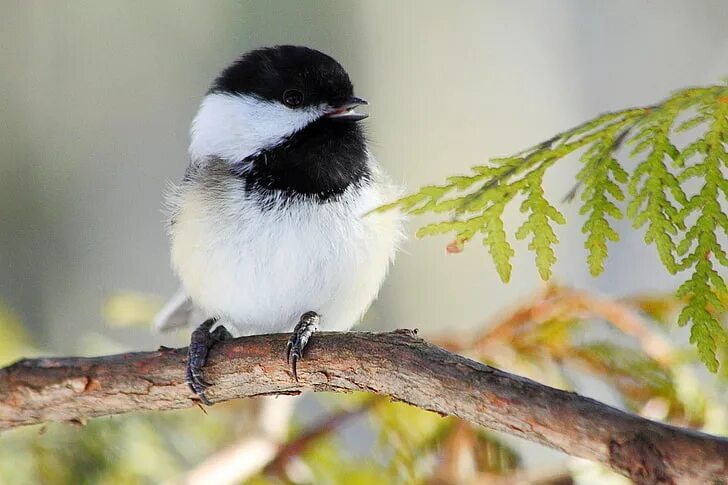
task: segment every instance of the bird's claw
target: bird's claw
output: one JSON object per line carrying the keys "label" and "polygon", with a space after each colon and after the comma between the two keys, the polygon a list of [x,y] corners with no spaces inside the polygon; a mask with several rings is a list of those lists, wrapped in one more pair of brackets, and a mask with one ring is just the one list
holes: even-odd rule
{"label": "bird's claw", "polygon": [[227,340],[233,338],[224,326],[218,326],[214,331],[210,332],[210,328],[216,323],[217,319],[208,319],[193,331],[189,348],[186,369],[186,380],[189,387],[198,397],[202,403],[209,406],[213,404],[209,401],[205,395],[205,390],[213,384],[204,379],[203,370],[210,350],[216,342]]}
{"label": "bird's claw", "polygon": [[304,350],[312,334],[318,330],[318,325],[321,317],[315,312],[309,311],[302,315],[299,322],[294,329],[290,337],[286,346],[286,361],[290,366],[295,380],[298,381],[297,368],[298,361],[302,359]]}

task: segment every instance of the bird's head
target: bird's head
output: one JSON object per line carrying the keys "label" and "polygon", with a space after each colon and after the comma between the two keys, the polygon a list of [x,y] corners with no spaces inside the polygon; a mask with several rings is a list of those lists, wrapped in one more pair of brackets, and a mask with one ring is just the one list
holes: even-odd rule
{"label": "bird's head", "polygon": [[213,83],[202,103],[192,125],[190,151],[192,158],[218,157],[235,163],[276,146],[314,122],[354,123],[368,117],[363,113],[356,112],[354,108],[368,103],[354,95],[352,83],[343,67],[331,57],[316,50],[305,47],[285,45],[254,50],[245,54],[224,70]]}

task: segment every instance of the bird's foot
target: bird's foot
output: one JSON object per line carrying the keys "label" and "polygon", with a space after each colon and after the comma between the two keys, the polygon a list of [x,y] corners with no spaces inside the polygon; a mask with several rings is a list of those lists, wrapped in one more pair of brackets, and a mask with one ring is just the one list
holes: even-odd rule
{"label": "bird's foot", "polygon": [[310,311],[302,315],[299,322],[295,327],[291,336],[288,341],[286,348],[286,355],[287,361],[291,366],[292,373],[296,381],[298,381],[297,370],[297,362],[302,359],[303,352],[312,334],[318,330],[320,317],[316,312]]}
{"label": "bird's foot", "polygon": [[232,339],[232,335],[227,330],[224,326],[220,325],[211,332],[210,330],[218,320],[213,318],[205,321],[194,330],[191,336],[191,341],[188,350],[188,355],[186,367],[186,375],[187,383],[192,391],[198,396],[201,402],[208,406],[213,404],[205,397],[205,389],[212,384],[204,379],[202,371],[206,363],[209,352],[214,344],[221,341]]}

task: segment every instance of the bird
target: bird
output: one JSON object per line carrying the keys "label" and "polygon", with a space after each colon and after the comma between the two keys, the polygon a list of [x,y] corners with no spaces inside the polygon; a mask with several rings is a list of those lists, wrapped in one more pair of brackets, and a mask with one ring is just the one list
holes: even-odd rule
{"label": "bird", "polygon": [[166,195],[171,265],[181,284],[178,291],[155,319],[154,328],[161,331],[187,324],[198,325],[191,333],[186,366],[186,382],[200,401],[207,405],[213,404],[204,393],[211,384],[203,375],[210,349],[218,342],[237,336],[291,332],[283,353],[294,379],[298,380],[298,364],[312,335],[318,331],[347,331],[359,322],[377,295],[403,238],[402,216],[395,211],[374,211],[400,194],[400,189],[383,173],[370,148],[361,122],[369,115],[356,109],[369,103],[354,94],[353,85],[345,69],[329,55],[305,46],[284,45],[254,49],[240,56],[216,77],[202,100],[190,128],[189,163],[181,181],[171,186]]}

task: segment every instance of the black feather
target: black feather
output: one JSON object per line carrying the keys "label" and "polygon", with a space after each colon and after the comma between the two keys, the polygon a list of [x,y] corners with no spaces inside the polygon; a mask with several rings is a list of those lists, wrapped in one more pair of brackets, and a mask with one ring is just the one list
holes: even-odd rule
{"label": "black feather", "polygon": [[298,89],[304,93],[304,101],[301,107],[327,103],[335,105],[353,95],[353,86],[346,71],[339,63],[329,56],[316,50],[305,47],[285,45],[258,49],[246,53],[223,71],[213,83],[209,92],[253,95],[265,100],[281,101],[284,92],[288,89]]}
{"label": "black feather", "polygon": [[371,177],[365,138],[359,125],[353,122],[345,122],[321,118],[295,134],[279,145],[233,165],[233,172],[246,181],[248,189],[265,196],[282,195],[286,199],[307,198],[322,202],[332,200],[344,193],[352,184],[361,185],[369,181]]}

